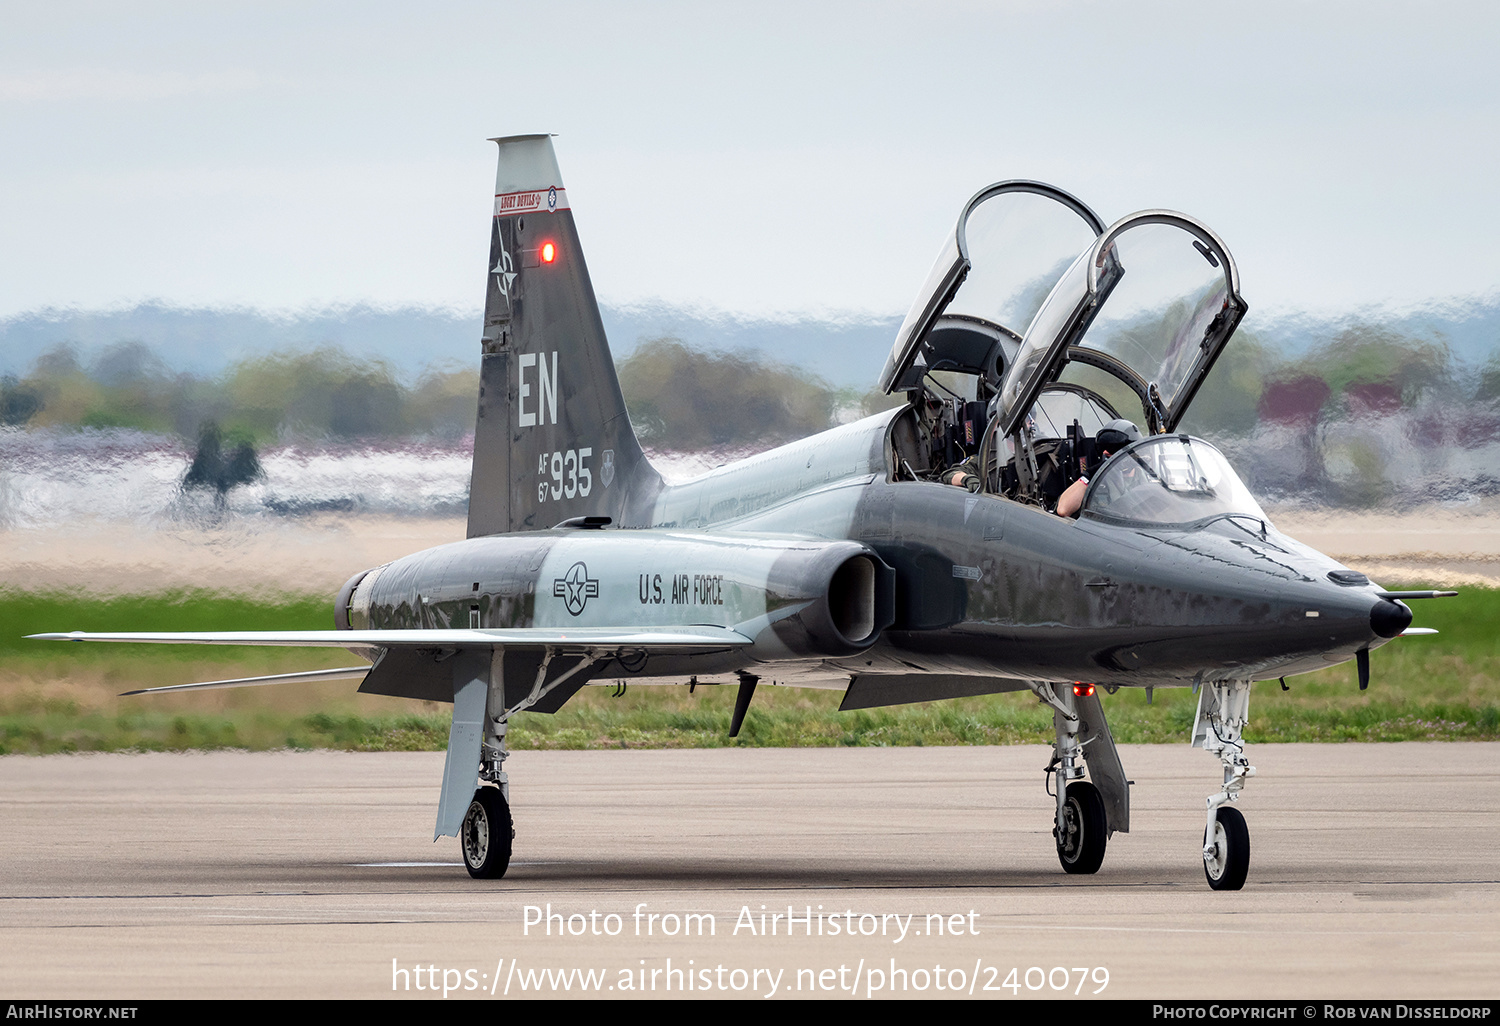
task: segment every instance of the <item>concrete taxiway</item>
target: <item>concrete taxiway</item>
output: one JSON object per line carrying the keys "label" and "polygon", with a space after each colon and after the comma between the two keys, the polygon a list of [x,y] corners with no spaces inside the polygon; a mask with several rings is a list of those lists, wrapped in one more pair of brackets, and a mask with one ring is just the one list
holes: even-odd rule
{"label": "concrete taxiway", "polygon": [[1216,785],[1218,762],[1186,745],[1121,747],[1133,788],[1132,833],[1115,837],[1096,877],[1066,877],[1054,856],[1042,748],[522,752],[508,762],[518,838],[511,872],[503,881],[471,881],[452,839],[430,842],[443,754],[235,753],[0,758],[0,992],[11,998],[386,997],[515,999],[530,996],[759,996],[790,997],[974,997],[1287,998],[1496,998],[1500,983],[1500,744],[1252,745],[1258,772],[1240,805],[1251,828],[1252,866],[1244,892],[1210,892],[1199,861],[1204,799]]}

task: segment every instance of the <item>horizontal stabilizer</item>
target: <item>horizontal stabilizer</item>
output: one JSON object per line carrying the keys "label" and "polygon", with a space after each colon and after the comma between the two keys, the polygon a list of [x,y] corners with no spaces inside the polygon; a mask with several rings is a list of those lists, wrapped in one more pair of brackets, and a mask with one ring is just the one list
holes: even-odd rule
{"label": "horizontal stabilizer", "polygon": [[369,665],[255,677],[176,685],[122,692],[121,697],[135,695],[237,687],[260,686],[287,683],[303,683],[364,677],[371,668]]}
{"label": "horizontal stabilizer", "polygon": [[1435,635],[1439,633],[1438,629],[1428,628],[1407,628],[1399,636],[1414,636]]}
{"label": "horizontal stabilizer", "polygon": [[489,647],[516,648],[557,648],[567,652],[622,647],[679,651],[710,650],[748,646],[753,640],[729,628],[710,625],[663,627],[597,628],[407,629],[204,632],[123,632],[105,633],[73,632],[30,635],[34,640],[175,644],[327,647],[354,648],[366,647],[469,648]]}

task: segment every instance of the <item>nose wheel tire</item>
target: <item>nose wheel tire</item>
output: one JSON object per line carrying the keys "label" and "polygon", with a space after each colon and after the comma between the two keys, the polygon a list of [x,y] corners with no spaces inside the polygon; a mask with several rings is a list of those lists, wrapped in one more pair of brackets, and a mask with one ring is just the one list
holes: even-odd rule
{"label": "nose wheel tire", "polygon": [[1063,869],[1070,874],[1091,874],[1097,872],[1104,858],[1107,838],[1107,822],[1103,799],[1095,786],[1086,780],[1067,784],[1064,806],[1063,822],[1056,825],[1055,831],[1058,856]]}
{"label": "nose wheel tire", "polygon": [[482,787],[477,789],[464,819],[460,834],[461,847],[465,864],[470,876],[476,878],[501,878],[506,873],[511,856],[514,831],[508,804],[498,787]]}
{"label": "nose wheel tire", "polygon": [[1211,853],[1204,856],[1205,877],[1213,890],[1240,890],[1247,879],[1250,855],[1248,829],[1243,816],[1237,809],[1226,805],[1218,808]]}

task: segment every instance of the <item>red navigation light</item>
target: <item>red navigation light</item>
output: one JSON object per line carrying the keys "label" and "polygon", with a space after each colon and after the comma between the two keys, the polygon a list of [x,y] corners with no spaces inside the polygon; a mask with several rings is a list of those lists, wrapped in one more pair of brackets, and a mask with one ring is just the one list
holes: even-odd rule
{"label": "red navigation light", "polygon": [[540,258],[543,263],[551,263],[555,261],[556,257],[556,247],[551,241],[543,243],[540,249]]}
{"label": "red navigation light", "polygon": [[1095,691],[1095,684],[1081,683],[1073,684],[1073,692],[1075,696],[1082,697],[1092,697]]}

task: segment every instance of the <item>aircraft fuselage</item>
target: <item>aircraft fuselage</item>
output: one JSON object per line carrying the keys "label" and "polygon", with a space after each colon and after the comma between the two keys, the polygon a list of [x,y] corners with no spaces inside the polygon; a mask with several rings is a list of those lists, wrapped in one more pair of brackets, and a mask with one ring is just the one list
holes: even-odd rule
{"label": "aircraft fuselage", "polygon": [[[615,659],[594,677],[678,683],[746,671],[782,682],[844,689],[854,675],[957,675],[1134,686],[1184,686],[1207,679],[1265,679],[1319,669],[1386,642],[1372,625],[1372,611],[1382,604],[1376,585],[1337,583],[1328,576],[1344,566],[1262,524],[1231,517],[1193,528],[1128,525],[1088,516],[1073,521],[1003,498],[930,482],[888,480],[885,450],[888,413],[750,458],[662,492],[642,503],[634,523],[594,530],[567,528],[472,539],[419,553],[388,565],[372,585],[354,625],[376,628],[666,626],[713,623],[759,637],[749,650]],[[843,614],[882,617],[885,630],[841,628],[839,599],[827,595],[832,566],[862,553],[877,557],[889,579],[888,609]]]}

